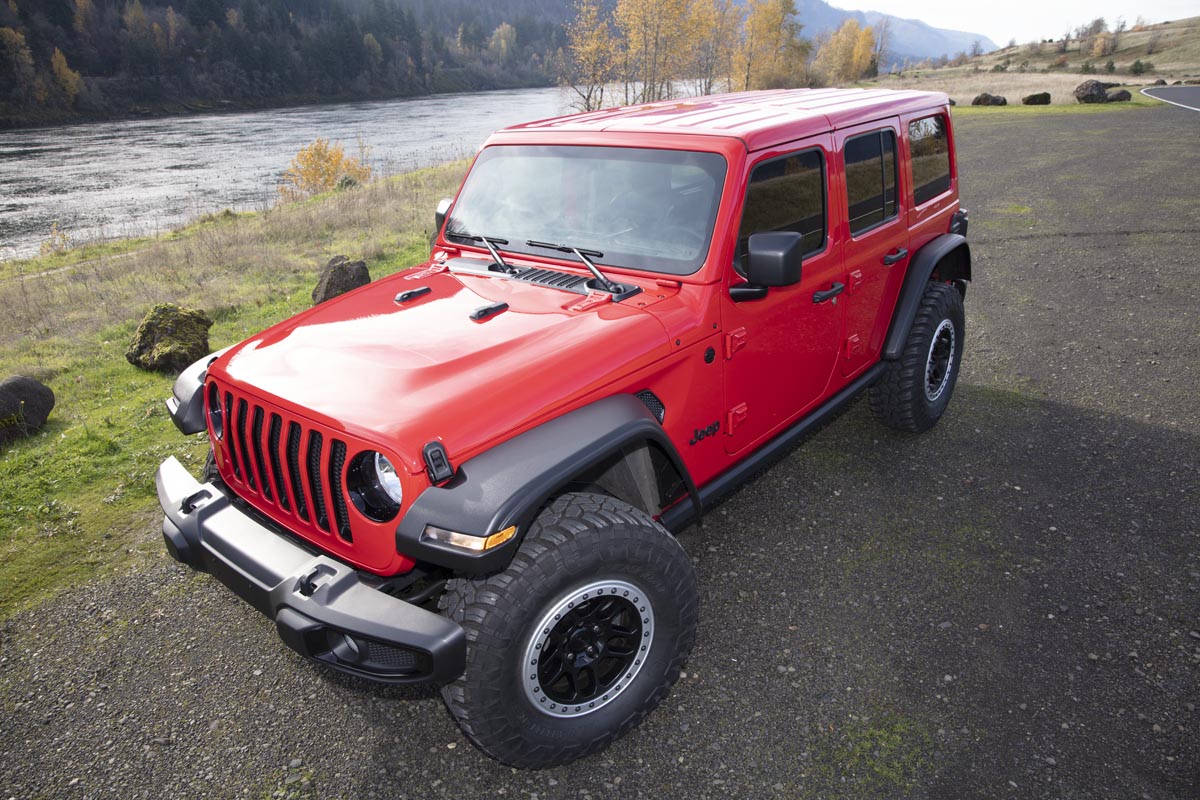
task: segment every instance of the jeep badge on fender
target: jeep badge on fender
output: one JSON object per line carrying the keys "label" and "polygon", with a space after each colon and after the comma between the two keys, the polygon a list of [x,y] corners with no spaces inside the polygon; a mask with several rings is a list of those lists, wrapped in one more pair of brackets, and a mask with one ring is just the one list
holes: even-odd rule
{"label": "jeep badge on fender", "polygon": [[212,454],[199,482],[170,458],[156,472],[166,548],[175,559],[209,573],[270,619],[289,648],[329,668],[387,684],[434,683],[470,741],[501,762],[526,769],[558,765],[598,751],[637,725],[675,684],[696,637],[700,597],[691,559],[674,535],[862,391],[883,424],[915,433],[932,427],[947,409],[963,359],[965,292],[972,271],[946,95],[873,90],[794,90],[709,96],[535,122],[498,131],[481,148],[456,198],[440,203],[431,260],[326,302],[191,366],[180,375],[167,406],[181,432],[207,432]]}

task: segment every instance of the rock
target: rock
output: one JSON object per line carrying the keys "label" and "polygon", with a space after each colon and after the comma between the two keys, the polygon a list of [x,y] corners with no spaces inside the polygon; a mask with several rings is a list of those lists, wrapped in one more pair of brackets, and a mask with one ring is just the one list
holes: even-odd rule
{"label": "rock", "polygon": [[1152,85],[1157,86],[1167,86],[1167,81],[1161,78],[1154,81]]}
{"label": "rock", "polygon": [[1125,90],[1120,90],[1108,93],[1106,102],[1122,102],[1131,100],[1131,95],[1129,91]]}
{"label": "rock", "polygon": [[1049,92],[1042,92],[1028,95],[1023,97],[1021,101],[1023,105],[1049,105],[1051,101],[1051,96]]}
{"label": "rock", "polygon": [[949,105],[952,106],[957,106],[956,102],[953,98],[949,98]]}
{"label": "rock", "polygon": [[52,390],[40,382],[29,377],[15,376],[0,383],[0,447],[14,440],[31,435],[43,426],[55,404],[55,396]]}
{"label": "rock", "polygon": [[1007,105],[1006,97],[994,95],[985,92],[976,96],[972,101],[972,106],[1003,106]]}
{"label": "rock", "polygon": [[317,285],[312,292],[314,306],[369,283],[371,279],[364,261],[351,261],[343,254],[331,259],[323,269]]}
{"label": "rock", "polygon": [[1098,103],[1105,103],[1108,99],[1104,84],[1096,80],[1092,79],[1083,82],[1076,87],[1073,93],[1077,101],[1081,103],[1091,104]]}
{"label": "rock", "polygon": [[127,349],[126,358],[131,364],[146,370],[169,372],[178,372],[209,353],[208,331],[213,322],[204,311],[182,307],[168,302],[153,307],[140,324]]}

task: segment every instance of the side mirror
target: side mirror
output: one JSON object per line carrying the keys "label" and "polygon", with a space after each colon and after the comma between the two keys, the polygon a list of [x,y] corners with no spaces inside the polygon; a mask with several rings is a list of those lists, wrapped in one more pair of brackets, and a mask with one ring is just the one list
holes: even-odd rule
{"label": "side mirror", "polygon": [[736,301],[760,299],[766,296],[768,288],[792,285],[800,282],[802,270],[803,236],[798,232],[785,231],[752,234],[749,238],[746,271],[747,283],[732,287],[731,296]]}
{"label": "side mirror", "polygon": [[770,287],[793,285],[801,280],[803,238],[800,233],[788,231],[752,234],[749,238],[747,277],[750,283]]}
{"label": "side mirror", "polygon": [[437,235],[442,231],[446,218],[453,204],[453,198],[444,198],[437,204],[435,215],[435,229],[433,238],[436,240]]}

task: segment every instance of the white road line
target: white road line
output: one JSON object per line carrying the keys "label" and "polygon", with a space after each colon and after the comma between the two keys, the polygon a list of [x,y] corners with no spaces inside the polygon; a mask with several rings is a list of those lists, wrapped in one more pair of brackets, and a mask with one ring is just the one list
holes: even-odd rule
{"label": "white road line", "polygon": [[1148,89],[1153,88],[1161,89],[1166,87],[1148,87],[1140,90],[1140,93],[1153,99],[1180,107],[1195,111],[1200,111],[1200,108],[1199,108],[1170,100],[1148,93]]}

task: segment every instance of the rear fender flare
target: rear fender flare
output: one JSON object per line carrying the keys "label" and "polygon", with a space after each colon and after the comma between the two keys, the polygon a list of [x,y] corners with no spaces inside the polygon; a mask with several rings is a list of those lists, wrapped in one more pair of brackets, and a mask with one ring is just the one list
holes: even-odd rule
{"label": "rear fender flare", "polygon": [[[397,550],[409,557],[466,574],[482,574],[502,569],[508,564],[533,520],[545,505],[575,479],[594,470],[629,447],[652,442],[670,459],[699,515],[698,492],[674,446],[653,414],[633,395],[619,394],[591,403],[512,438],[459,465],[454,477],[445,485],[426,488],[406,512],[396,531]],[[465,534],[484,537],[517,525],[517,534],[506,543],[479,555],[420,538],[427,524]]]}
{"label": "rear fender flare", "polygon": [[971,258],[969,246],[963,235],[948,233],[936,238],[920,249],[910,261],[884,344],[882,358],[886,360],[895,360],[900,357],[928,282],[936,276],[937,280],[954,283],[960,292],[965,290],[964,281],[971,281]]}

